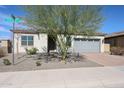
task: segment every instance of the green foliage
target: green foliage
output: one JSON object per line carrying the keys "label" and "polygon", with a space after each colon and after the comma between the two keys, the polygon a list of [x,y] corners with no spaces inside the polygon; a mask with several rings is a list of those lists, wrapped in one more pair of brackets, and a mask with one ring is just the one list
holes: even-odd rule
{"label": "green foliage", "polygon": [[25,49],[27,54],[30,55],[36,54],[38,50],[39,49],[35,48],[28,49],[27,48]]}
{"label": "green foliage", "polygon": [[92,35],[100,26],[102,21],[103,21],[103,18],[101,14],[101,10],[102,8],[98,6],[72,6],[70,5],[66,6],[24,6],[25,11],[27,11],[27,14],[26,19],[29,27],[34,27],[34,29],[44,32],[48,32],[49,34],[58,33],[62,33],[67,34],[65,33],[71,34],[71,33],[75,34],[80,33],[88,35],[88,34]]}
{"label": "green foliage", "polygon": [[36,66],[41,66],[42,65],[40,61],[37,61],[36,64]]}
{"label": "green foliage", "polygon": [[102,8],[98,6],[75,6],[69,5],[61,6],[55,5],[57,6],[23,6],[25,7],[24,9],[27,13],[27,15],[25,19],[27,21],[27,25],[32,28],[32,29],[36,31],[43,32],[47,33],[48,35],[53,37],[53,39],[57,42],[57,46],[58,46],[63,57],[63,59],[65,59],[67,55],[68,47],[69,49],[70,43],[69,39],[73,33],[73,35],[79,35],[77,34],[91,36],[91,35],[95,35],[96,32],[99,28],[100,27],[103,20],[103,18],[101,14],[101,10]]}
{"label": "green foliage", "polygon": [[11,62],[7,59],[3,59],[4,66],[5,65],[11,65]]}

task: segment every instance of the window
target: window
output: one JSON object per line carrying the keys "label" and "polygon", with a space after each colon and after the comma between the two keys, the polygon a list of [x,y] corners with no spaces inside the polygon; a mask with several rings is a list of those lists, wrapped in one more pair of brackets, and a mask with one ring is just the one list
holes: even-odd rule
{"label": "window", "polygon": [[24,46],[33,46],[33,36],[21,36],[21,45]]}

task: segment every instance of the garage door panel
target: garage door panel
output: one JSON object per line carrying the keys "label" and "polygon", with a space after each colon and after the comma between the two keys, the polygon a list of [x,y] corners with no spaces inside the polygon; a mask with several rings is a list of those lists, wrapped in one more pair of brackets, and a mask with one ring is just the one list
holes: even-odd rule
{"label": "garage door panel", "polygon": [[100,52],[100,40],[94,40],[90,39],[92,40],[82,40],[84,41],[80,40],[75,40],[74,43],[74,51],[76,52],[80,52],[78,53],[83,52]]}

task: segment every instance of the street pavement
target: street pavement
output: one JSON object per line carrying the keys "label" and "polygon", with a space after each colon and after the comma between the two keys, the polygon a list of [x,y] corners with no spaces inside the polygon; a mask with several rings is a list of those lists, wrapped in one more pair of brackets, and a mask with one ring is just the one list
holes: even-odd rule
{"label": "street pavement", "polygon": [[107,66],[105,67],[99,67],[75,68],[57,69],[44,70],[28,71],[7,72],[0,72],[0,87],[3,88],[123,88],[124,86],[124,66],[115,66],[111,67]]}

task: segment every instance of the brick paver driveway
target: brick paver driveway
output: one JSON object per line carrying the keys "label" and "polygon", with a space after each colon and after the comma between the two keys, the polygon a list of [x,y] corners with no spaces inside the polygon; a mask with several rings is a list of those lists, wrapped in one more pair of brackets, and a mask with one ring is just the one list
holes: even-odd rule
{"label": "brick paver driveway", "polygon": [[111,55],[103,53],[87,53],[82,55],[86,56],[86,58],[93,61],[103,65],[106,66],[120,66],[124,65],[124,56]]}

